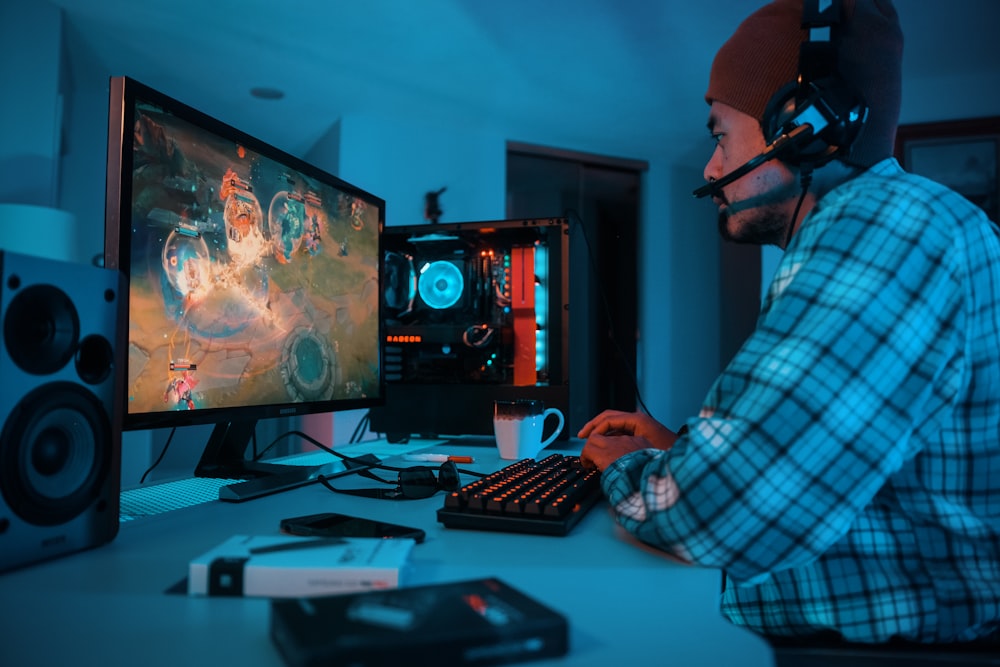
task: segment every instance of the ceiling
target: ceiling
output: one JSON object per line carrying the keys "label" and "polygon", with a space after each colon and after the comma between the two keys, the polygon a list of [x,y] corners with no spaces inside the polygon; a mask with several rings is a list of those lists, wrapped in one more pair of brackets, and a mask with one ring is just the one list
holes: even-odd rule
{"label": "ceiling", "polygon": [[[507,139],[640,159],[703,135],[706,109],[701,99],[713,53],[742,19],[760,3],[747,0],[399,0],[287,0],[278,3],[255,0],[49,0],[64,11],[70,67],[88,61],[105,73],[129,75],[293,153],[304,154],[341,116],[370,112],[442,123],[474,123],[500,127]],[[904,78],[932,78],[959,72],[996,71],[1000,50],[995,30],[1000,23],[1000,2],[993,0],[896,0],[906,36]],[[258,99],[249,94],[254,86],[283,90],[282,99]]]}

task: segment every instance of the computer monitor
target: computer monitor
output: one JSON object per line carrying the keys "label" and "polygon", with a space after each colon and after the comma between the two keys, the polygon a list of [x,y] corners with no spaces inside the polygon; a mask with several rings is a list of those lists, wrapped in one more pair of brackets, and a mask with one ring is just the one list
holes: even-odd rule
{"label": "computer monitor", "polygon": [[384,401],[384,375],[381,360],[381,233],[385,219],[385,201],[281,150],[127,77],[111,78],[106,217],[105,263],[125,274],[128,290],[118,357],[119,372],[125,374],[122,416],[124,430],[163,428],[202,424],[215,424],[196,471],[196,476],[247,479],[282,471],[281,467],[249,460],[246,454],[257,420],[368,407]]}
{"label": "computer monitor", "polygon": [[570,416],[569,340],[570,336],[569,281],[570,226],[566,218],[539,218],[397,226],[386,226],[383,235],[384,260],[383,307],[387,399],[384,405],[370,410],[370,428],[393,441],[416,436],[491,436],[494,399],[536,398]]}

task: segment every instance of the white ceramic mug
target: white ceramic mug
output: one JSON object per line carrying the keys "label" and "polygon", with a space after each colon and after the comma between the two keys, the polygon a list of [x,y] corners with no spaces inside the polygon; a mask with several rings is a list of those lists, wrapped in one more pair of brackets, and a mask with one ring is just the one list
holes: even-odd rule
{"label": "white ceramic mug", "polygon": [[[565,417],[558,408],[545,408],[541,400],[520,399],[518,400],[495,400],[494,405],[494,413],[493,420],[495,436],[500,457],[507,460],[518,460],[533,457],[557,438],[565,425]],[[549,437],[542,439],[545,420],[552,414],[558,421],[558,425]]]}

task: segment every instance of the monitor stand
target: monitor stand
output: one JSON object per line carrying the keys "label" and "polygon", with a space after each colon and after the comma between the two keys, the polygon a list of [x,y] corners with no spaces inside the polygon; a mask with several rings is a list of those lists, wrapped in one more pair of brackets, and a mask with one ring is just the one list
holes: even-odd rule
{"label": "monitor stand", "polygon": [[287,472],[293,466],[249,460],[245,455],[253,437],[257,422],[253,420],[245,421],[222,422],[215,425],[202,454],[194,473],[196,477],[235,479],[254,479]]}
{"label": "monitor stand", "polygon": [[240,502],[294,488],[316,481],[320,475],[334,477],[355,472],[368,466],[347,462],[346,466],[337,459],[325,464],[306,466],[255,461],[244,458],[254,433],[256,420],[218,423],[214,428],[194,473],[196,477],[247,480],[220,487],[218,499],[233,502]]}

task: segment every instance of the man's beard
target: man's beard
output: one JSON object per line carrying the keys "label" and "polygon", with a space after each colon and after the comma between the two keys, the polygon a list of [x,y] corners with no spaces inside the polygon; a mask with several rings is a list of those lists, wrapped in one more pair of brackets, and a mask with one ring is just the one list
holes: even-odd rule
{"label": "man's beard", "polygon": [[787,228],[790,222],[787,212],[781,210],[775,205],[765,205],[740,212],[740,221],[738,227],[734,230],[730,230],[728,209],[719,213],[718,220],[718,227],[720,235],[724,240],[740,244],[771,245],[783,247],[787,234]]}
{"label": "man's beard", "polygon": [[[718,224],[719,232],[724,240],[742,244],[773,245],[784,248],[789,238],[789,225],[794,224],[793,215],[789,213],[788,204],[797,196],[801,197],[797,181],[793,179],[781,184],[775,184],[763,192],[731,203],[723,192],[721,198],[726,206],[719,212]],[[740,217],[736,231],[731,231],[728,224],[730,217]]]}

